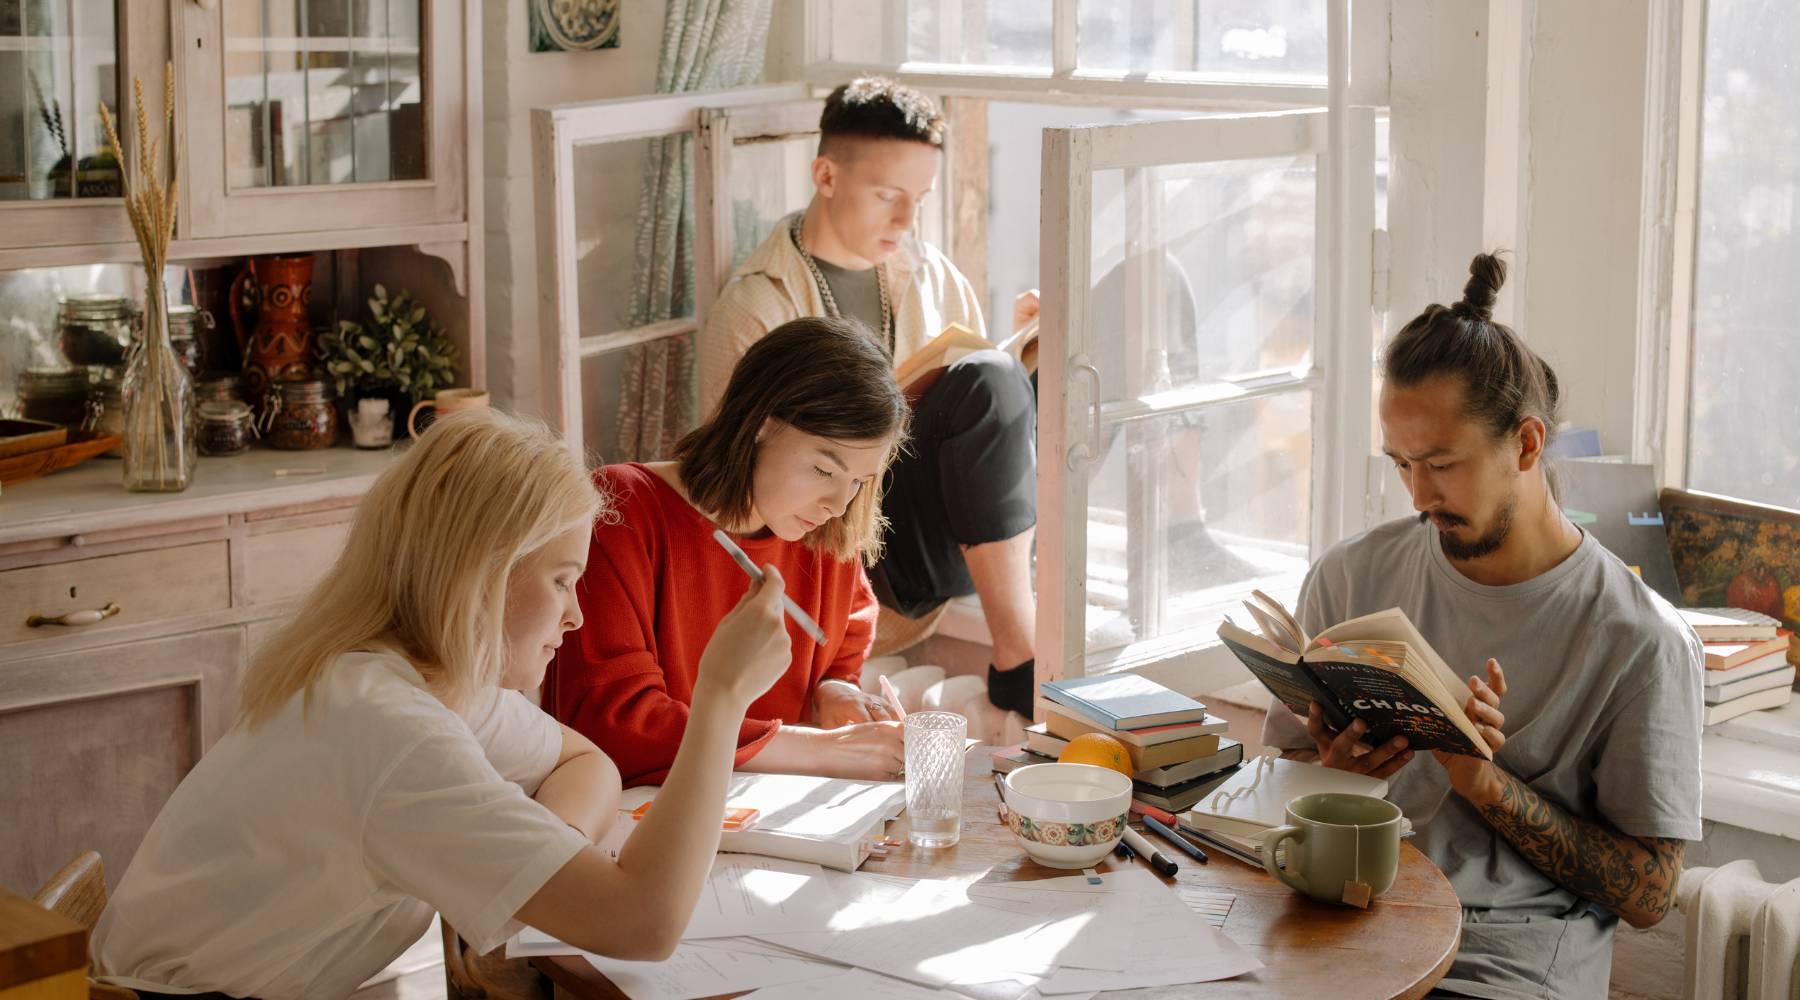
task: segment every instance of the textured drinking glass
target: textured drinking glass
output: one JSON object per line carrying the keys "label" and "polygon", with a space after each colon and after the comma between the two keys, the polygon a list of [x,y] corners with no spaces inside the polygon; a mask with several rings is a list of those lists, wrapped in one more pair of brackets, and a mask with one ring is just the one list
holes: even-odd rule
{"label": "textured drinking glass", "polygon": [[934,848],[953,846],[959,840],[964,771],[963,763],[967,723],[966,717],[950,712],[916,712],[905,716],[906,799],[910,842],[916,846]]}

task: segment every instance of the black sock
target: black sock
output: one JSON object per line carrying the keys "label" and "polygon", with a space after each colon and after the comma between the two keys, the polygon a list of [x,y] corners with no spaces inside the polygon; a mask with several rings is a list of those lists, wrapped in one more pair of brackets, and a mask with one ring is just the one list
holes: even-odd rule
{"label": "black sock", "polygon": [[1037,686],[1035,679],[1035,658],[1016,667],[1002,671],[990,664],[987,676],[988,698],[995,707],[1016,712],[1028,720],[1033,719]]}

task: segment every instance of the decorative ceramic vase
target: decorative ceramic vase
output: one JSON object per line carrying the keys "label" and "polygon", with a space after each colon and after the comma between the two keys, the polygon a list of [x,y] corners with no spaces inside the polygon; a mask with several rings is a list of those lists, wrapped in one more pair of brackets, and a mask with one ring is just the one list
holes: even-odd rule
{"label": "decorative ceramic vase", "polygon": [[[314,257],[308,255],[253,257],[234,283],[228,305],[244,359],[243,397],[261,414],[265,411],[271,382],[309,380],[316,361],[316,340],[308,317]],[[257,312],[254,326],[246,332],[242,308],[245,279],[253,281]]]}
{"label": "decorative ceramic vase", "polygon": [[143,315],[145,337],[129,358],[122,388],[124,418],[123,473],[125,489],[140,492],[180,492],[190,485],[197,458],[194,386],[190,376],[173,351],[169,337],[166,295],[159,274],[148,274],[147,279],[148,298]]}

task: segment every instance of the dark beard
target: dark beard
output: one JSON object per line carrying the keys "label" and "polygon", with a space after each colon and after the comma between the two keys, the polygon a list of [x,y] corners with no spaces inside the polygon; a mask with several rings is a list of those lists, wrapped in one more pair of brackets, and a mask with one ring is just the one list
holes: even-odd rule
{"label": "dark beard", "polygon": [[[1471,542],[1461,542],[1442,530],[1438,531],[1439,542],[1445,557],[1452,561],[1468,561],[1482,558],[1494,553],[1504,544],[1513,524],[1518,504],[1516,496],[1510,498],[1500,510],[1495,524],[1487,533]],[[1467,525],[1467,521],[1455,515],[1445,515],[1445,519],[1456,522],[1452,525]],[[1429,523],[1431,519],[1428,513],[1420,513],[1420,523]]]}

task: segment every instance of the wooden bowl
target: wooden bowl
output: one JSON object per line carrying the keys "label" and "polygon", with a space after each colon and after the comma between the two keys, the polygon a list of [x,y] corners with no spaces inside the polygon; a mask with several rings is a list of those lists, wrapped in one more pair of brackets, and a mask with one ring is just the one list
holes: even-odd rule
{"label": "wooden bowl", "polygon": [[33,479],[72,466],[118,446],[122,443],[122,437],[117,435],[105,435],[95,431],[68,430],[65,444],[0,459],[0,485],[9,485]]}

